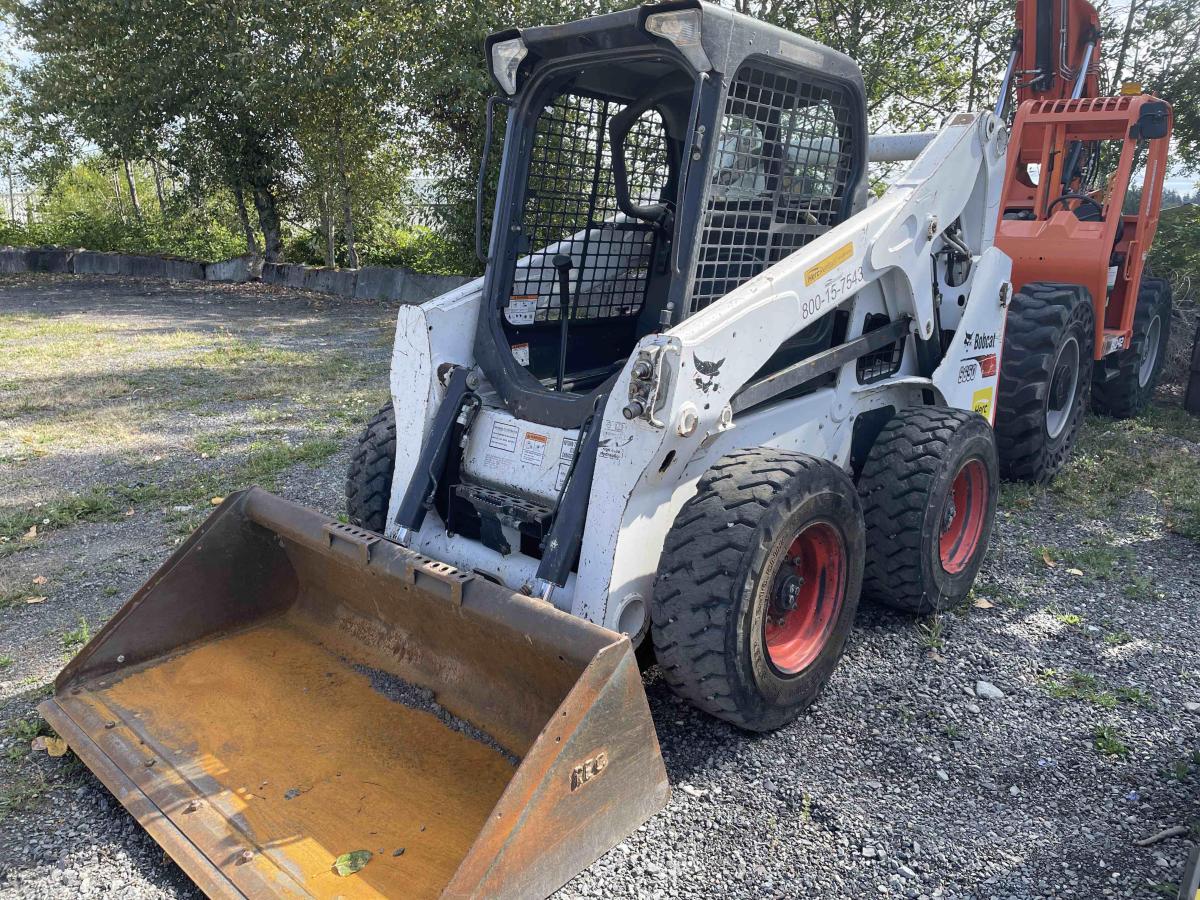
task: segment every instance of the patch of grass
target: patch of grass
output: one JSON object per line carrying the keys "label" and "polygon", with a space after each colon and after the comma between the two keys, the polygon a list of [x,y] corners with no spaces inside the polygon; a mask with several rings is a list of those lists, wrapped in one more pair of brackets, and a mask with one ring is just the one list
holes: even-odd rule
{"label": "patch of grass", "polygon": [[1171,779],[1182,782],[1187,780],[1192,770],[1192,759],[1185,757],[1176,760],[1164,770],[1164,775]]}
{"label": "patch of grass", "polygon": [[1081,615],[1073,613],[1055,613],[1054,616],[1057,621],[1062,624],[1069,627],[1078,627],[1082,625],[1083,619]]}
{"label": "patch of grass", "polygon": [[1118,700],[1123,703],[1135,704],[1144,708],[1151,709],[1156,706],[1153,696],[1142,688],[1122,686],[1118,686],[1115,690],[1115,694]]}
{"label": "patch of grass", "polygon": [[27,597],[31,596],[30,592],[22,589],[0,591],[0,610],[18,606],[24,604]]}
{"label": "patch of grass", "polygon": [[1164,507],[1168,526],[1176,532],[1200,540],[1200,453],[1188,452],[1179,445],[1178,437],[1197,442],[1197,428],[1177,406],[1155,405],[1141,418],[1121,421],[1090,417],[1071,460],[1049,489],[1067,502],[1098,518],[1109,516],[1125,498],[1140,490],[1150,491]]}
{"label": "patch of grass", "polygon": [[1156,589],[1153,581],[1149,576],[1141,574],[1132,574],[1124,587],[1124,594],[1131,599],[1147,601],[1161,599],[1162,593]]}
{"label": "patch of grass", "polygon": [[0,789],[0,822],[15,812],[26,811],[35,808],[43,796],[50,790],[45,775],[36,769],[7,780]]}
{"label": "patch of grass", "polygon": [[239,428],[232,428],[227,430],[199,436],[193,440],[193,449],[199,454],[211,456],[216,456],[238,441],[244,439],[247,435],[246,430]]}
{"label": "patch of grass", "polygon": [[923,647],[930,650],[942,649],[944,645],[944,626],[941,616],[931,616],[923,622],[917,623],[918,640]]}
{"label": "patch of grass", "polygon": [[995,604],[1018,609],[1024,609],[1029,605],[1030,601],[1028,597],[1008,587],[998,584],[988,584],[982,585],[978,584],[973,590],[979,596]]}
{"label": "patch of grass", "polygon": [[7,670],[15,665],[15,660],[13,657],[6,655],[0,655],[0,671]]}
{"label": "patch of grass", "polygon": [[247,459],[240,469],[241,481],[245,483],[273,483],[276,476],[296,464],[303,463],[314,465],[322,463],[340,449],[340,444],[330,439],[316,438],[296,445],[256,442],[250,446]]}
{"label": "patch of grass", "polygon": [[1129,747],[1123,742],[1123,737],[1118,730],[1110,726],[1096,726],[1093,730],[1093,745],[1097,752],[1109,756],[1125,757],[1129,752]]}
{"label": "patch of grass", "polygon": [[48,724],[39,716],[15,719],[5,730],[5,735],[19,742],[29,743],[38,736],[52,734]]}
{"label": "patch of grass", "polygon": [[1106,644],[1112,646],[1121,646],[1132,642],[1135,638],[1124,630],[1109,631],[1104,635],[1103,639]]}
{"label": "patch of grass", "polygon": [[37,736],[54,734],[48,724],[39,716],[15,719],[4,730],[3,735],[12,740],[12,744],[7,748],[5,755],[8,760],[15,763],[25,759],[31,751],[31,743]]}
{"label": "patch of grass", "polygon": [[11,512],[0,517],[0,535],[15,543],[34,526],[41,532],[88,522],[120,521],[129,506],[158,502],[174,505],[205,504],[210,499],[253,484],[272,490],[278,476],[293,466],[301,463],[319,465],[341,449],[338,442],[328,438],[315,438],[296,444],[258,441],[251,445],[246,459],[225,474],[206,473],[164,484],[119,485],[105,489],[95,488],[80,494],[68,496],[37,507]]}
{"label": "patch of grass", "polygon": [[1000,488],[1000,508],[1005,510],[1018,509],[1027,509],[1032,507],[1034,501],[1041,492],[1041,487],[1024,482],[1002,482]]}
{"label": "patch of grass", "polygon": [[37,507],[14,511],[0,516],[0,536],[16,539],[23,536],[36,526],[39,532],[75,525],[84,522],[111,521],[122,512],[112,493],[98,488],[93,488],[85,492],[61,498]]}
{"label": "patch of grass", "polygon": [[1052,671],[1046,673],[1047,680],[1046,689],[1051,696],[1060,699],[1087,702],[1105,708],[1115,708],[1118,704],[1117,696],[1112,692],[1104,689],[1096,676],[1080,671],[1073,671],[1060,680],[1053,677],[1057,674]]}
{"label": "patch of grass", "polygon": [[84,617],[80,617],[78,626],[74,629],[68,631],[62,634],[61,639],[62,646],[65,650],[72,651],[86,644],[91,638],[90,626]]}
{"label": "patch of grass", "polygon": [[1140,687],[1121,686],[1111,688],[1104,684],[1095,675],[1077,670],[1060,677],[1054,670],[1047,670],[1042,676],[1045,682],[1045,688],[1050,695],[1059,699],[1087,702],[1110,710],[1122,703],[1139,705],[1145,708],[1154,708],[1156,704],[1153,696]]}

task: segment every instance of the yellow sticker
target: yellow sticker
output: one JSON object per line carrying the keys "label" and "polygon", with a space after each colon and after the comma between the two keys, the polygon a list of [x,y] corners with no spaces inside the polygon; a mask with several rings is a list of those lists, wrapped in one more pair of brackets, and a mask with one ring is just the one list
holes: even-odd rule
{"label": "yellow sticker", "polygon": [[846,244],[834,251],[816,264],[805,271],[805,287],[809,286],[826,275],[838,266],[853,257],[853,242]]}
{"label": "yellow sticker", "polygon": [[990,415],[993,397],[993,386],[980,389],[974,392],[972,400],[972,409],[979,414],[990,421]]}

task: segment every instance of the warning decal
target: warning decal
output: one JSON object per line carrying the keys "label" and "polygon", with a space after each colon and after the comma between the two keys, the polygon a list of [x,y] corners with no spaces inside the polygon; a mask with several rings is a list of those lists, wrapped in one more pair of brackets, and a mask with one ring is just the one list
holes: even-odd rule
{"label": "warning decal", "polygon": [[509,452],[515,452],[519,430],[516,425],[498,421],[493,423],[488,446],[493,449]]}
{"label": "warning decal", "polygon": [[534,324],[538,295],[533,295],[515,295],[510,297],[509,303],[505,311],[505,317],[512,325],[529,325]]}
{"label": "warning decal", "polygon": [[523,462],[534,465],[541,465],[544,459],[548,439],[546,435],[533,432],[525,432],[522,444],[520,456]]}
{"label": "warning decal", "polygon": [[994,388],[989,386],[974,392],[972,400],[972,409],[979,414],[990,421],[991,419],[991,411]]}

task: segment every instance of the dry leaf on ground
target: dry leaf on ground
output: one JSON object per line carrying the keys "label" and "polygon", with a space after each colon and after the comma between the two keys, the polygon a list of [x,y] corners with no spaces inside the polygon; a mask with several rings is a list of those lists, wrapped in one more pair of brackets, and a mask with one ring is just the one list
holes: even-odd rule
{"label": "dry leaf on ground", "polygon": [[372,859],[372,852],[365,850],[359,850],[343,854],[336,859],[333,866],[333,871],[338,875],[344,877],[360,871]]}

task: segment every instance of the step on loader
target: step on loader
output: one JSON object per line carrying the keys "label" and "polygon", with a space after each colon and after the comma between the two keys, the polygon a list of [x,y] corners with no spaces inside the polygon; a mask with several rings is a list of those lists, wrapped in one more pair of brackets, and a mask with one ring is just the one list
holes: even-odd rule
{"label": "step on loader", "polygon": [[210,896],[528,897],[548,895],[666,804],[669,788],[633,649],[654,652],[669,688],[701,709],[752,732],[789,724],[818,696],[841,657],[861,594],[922,613],[962,600],[981,565],[994,518],[999,472],[993,428],[1009,291],[1010,259],[994,246],[1007,133],[992,112],[953,114],[886,194],[868,206],[865,173],[869,150],[862,76],[853,61],[821,45],[718,7],[685,0],[490,36],[485,53],[498,92],[488,105],[489,125],[506,118],[496,198],[482,279],[397,315],[389,403],[363,432],[347,479],[348,525],[253,488],[228,498],[63,671],[42,710],[57,732]]}

